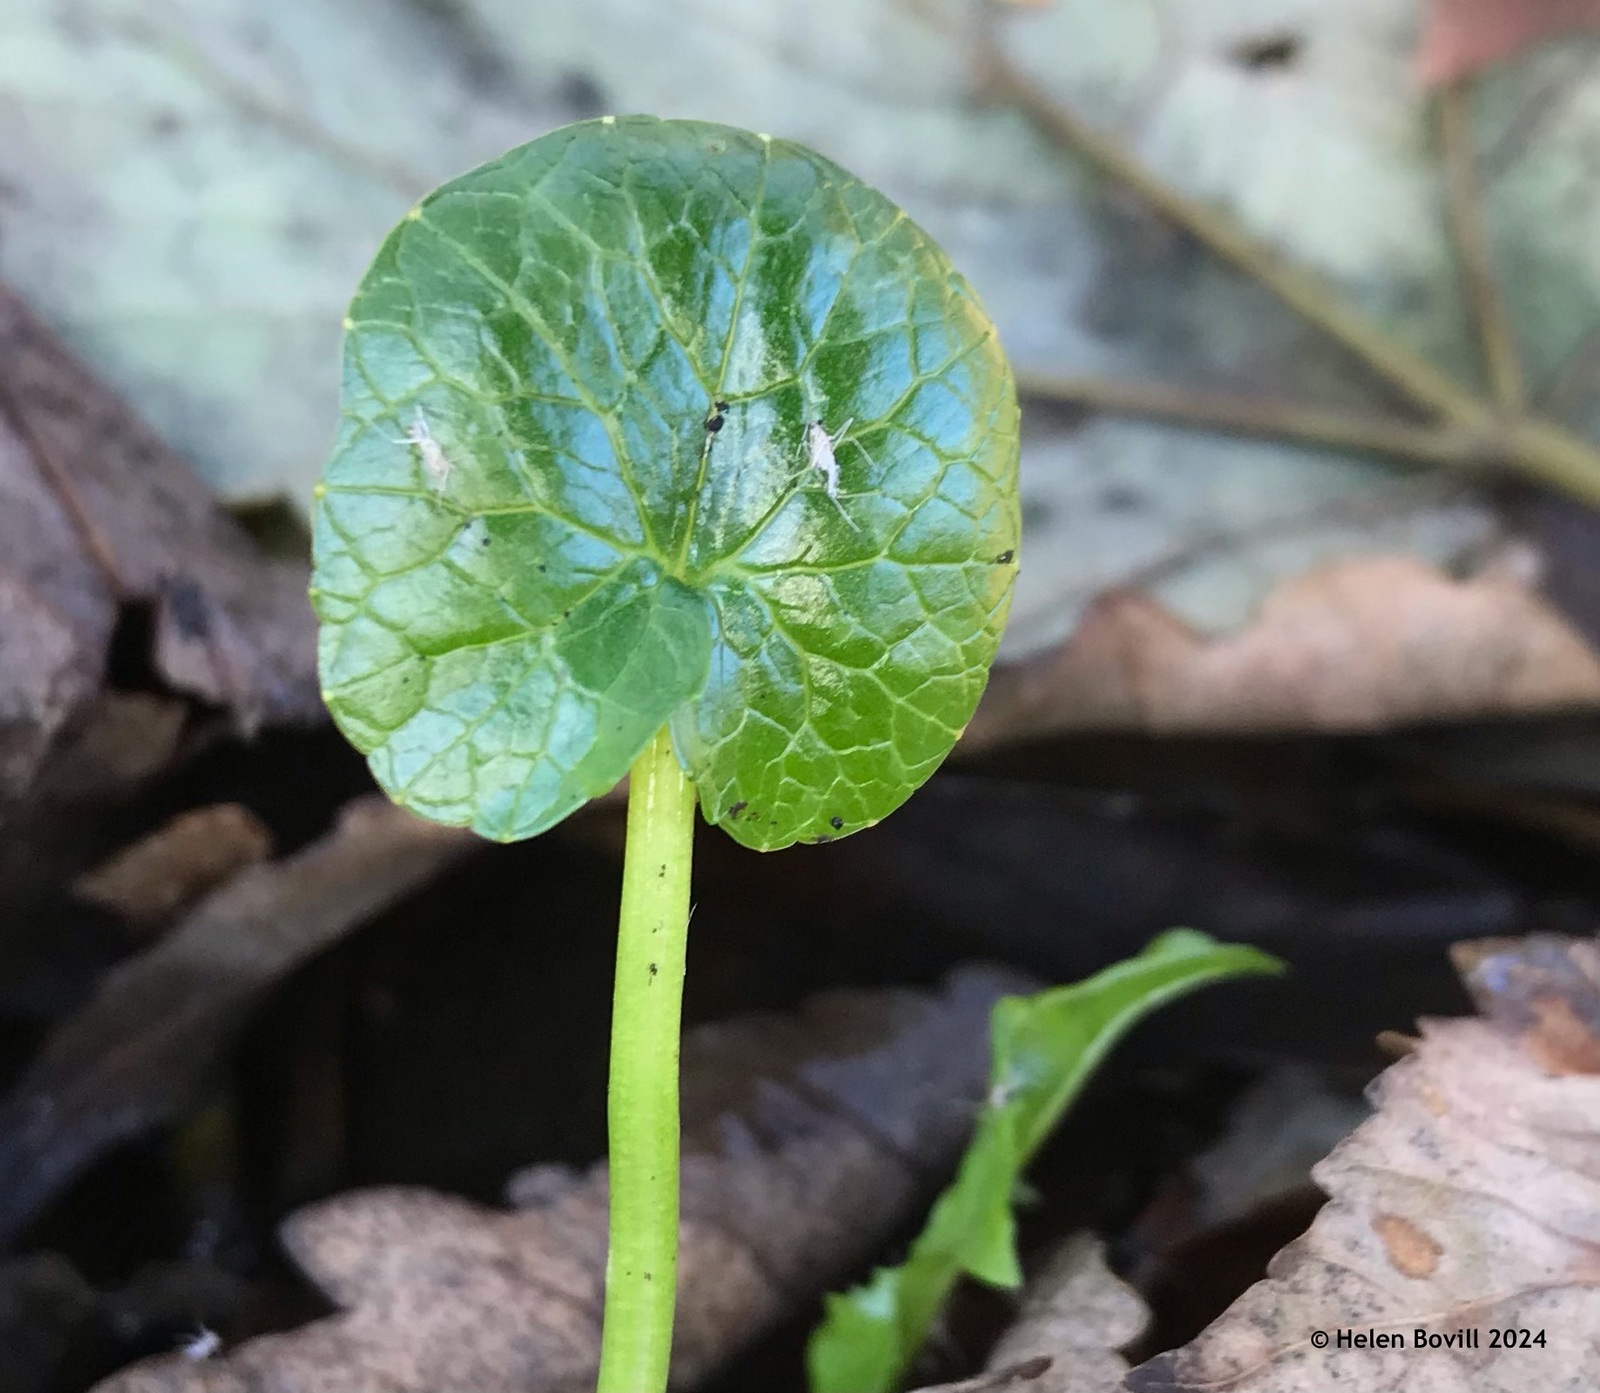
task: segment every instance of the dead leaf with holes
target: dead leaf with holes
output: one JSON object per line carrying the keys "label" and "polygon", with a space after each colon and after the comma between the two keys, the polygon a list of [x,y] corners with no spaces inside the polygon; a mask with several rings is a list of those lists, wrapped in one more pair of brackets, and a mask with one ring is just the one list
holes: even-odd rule
{"label": "dead leaf with holes", "polygon": [[[969,968],[952,975],[941,991],[840,991],[816,997],[795,1014],[746,1017],[696,1028],[684,1037],[681,1282],[674,1345],[673,1386],[690,1387],[781,1316],[803,1308],[864,1260],[952,1165],[968,1135],[986,1084],[989,1010],[1000,995],[1032,987],[1015,973]],[[247,1389],[358,1390],[410,1393],[469,1388],[476,1393],[590,1393],[596,1372],[606,1239],[606,1172],[600,1163],[583,1176],[546,1166],[517,1177],[510,1191],[524,1207],[507,1213],[423,1189],[379,1189],[338,1196],[293,1215],[282,1232],[289,1253],[341,1312],[300,1329],[255,1339],[205,1364],[169,1357],[134,1366],[99,1385],[97,1393],[233,1393]]]}
{"label": "dead leaf with holes", "polygon": [[[1423,1021],[1413,1051],[1374,1085],[1375,1112],[1312,1172],[1330,1199],[1308,1231],[1274,1258],[1267,1275],[1190,1344],[1131,1370],[1123,1386],[1135,1393],[1318,1393],[1331,1387],[1428,1393],[1590,1393],[1600,1385],[1600,1036],[1600,941],[1536,937],[1460,944],[1454,957],[1483,1015],[1478,1018]],[[1338,1344],[1339,1332],[1365,1337],[1363,1346]]]}

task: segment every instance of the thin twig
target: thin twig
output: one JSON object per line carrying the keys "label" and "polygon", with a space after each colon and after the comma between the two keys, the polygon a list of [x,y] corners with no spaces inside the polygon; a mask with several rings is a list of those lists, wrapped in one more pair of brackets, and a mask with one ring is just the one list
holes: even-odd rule
{"label": "thin twig", "polygon": [[1467,83],[1458,82],[1445,87],[1436,98],[1435,108],[1445,180],[1448,221],[1462,272],[1465,293],[1494,400],[1503,414],[1519,415],[1527,408],[1527,393],[1514,327],[1494,268],[1484,216],[1484,199],[1473,140]]}
{"label": "thin twig", "polygon": [[987,52],[987,89],[995,97],[1012,102],[1052,141],[1087,160],[1102,173],[1133,189],[1160,213],[1189,232],[1216,255],[1241,269],[1342,345],[1420,407],[1444,415],[1458,425],[1482,426],[1488,413],[1472,393],[1411,350],[1399,344],[1370,319],[1346,305],[1323,282],[1280,259],[1221,212],[1178,191],[1138,161],[1121,143],[1088,125],[1026,77],[993,46]]}
{"label": "thin twig", "polygon": [[1503,460],[1503,447],[1491,429],[1479,434],[1444,426],[1419,426],[1384,419],[1313,409],[1282,401],[1208,393],[1161,384],[1061,377],[1022,370],[1016,376],[1020,392],[1110,414],[1165,421],[1235,435],[1284,440],[1306,446],[1354,451],[1431,466],[1484,471]]}

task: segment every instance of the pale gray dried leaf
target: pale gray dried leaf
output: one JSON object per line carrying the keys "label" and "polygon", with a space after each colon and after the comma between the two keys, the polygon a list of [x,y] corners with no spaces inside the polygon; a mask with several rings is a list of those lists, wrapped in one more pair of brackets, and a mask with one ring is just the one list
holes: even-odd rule
{"label": "pale gray dried leaf", "polygon": [[[11,21],[38,64],[5,76],[0,115],[0,177],[29,196],[10,216],[0,267],[26,268],[41,305],[200,462],[226,496],[306,495],[332,428],[341,306],[376,241],[425,187],[572,117],[632,109],[718,120],[811,143],[896,199],[944,245],[981,292],[1018,364],[1046,371],[1198,379],[1371,405],[1341,357],[1151,220],[1108,215],[1098,180],[1041,142],[1020,118],[974,101],[976,0],[824,0],[753,7],[736,0],[548,0],[531,26],[521,0],[345,7],[334,22],[321,0],[283,0],[265,12],[245,0],[78,0],[70,27],[27,13]],[[1188,0],[1156,8],[1064,0],[1014,17],[1015,51],[1094,119],[1134,141],[1144,156],[1356,294],[1402,334],[1470,363],[1451,264],[1436,208],[1422,101],[1406,80],[1412,0],[1362,0],[1355,13],[1302,0],[1269,22],[1252,0]],[[1331,556],[1395,548],[1449,562],[1497,527],[1482,497],[1416,492],[1409,477],[1368,461],[1105,420],[1085,427],[1046,422],[1030,440],[1028,560],[1013,613],[1012,650],[1058,639],[1096,592],[1165,565],[1158,597],[1205,626],[1236,624],[1275,581]],[[1254,71],[1233,56],[1266,26],[1295,34],[1306,60],[1285,71]],[[240,195],[226,204],[204,195],[222,179]],[[216,252],[172,263],[176,244]]]}
{"label": "pale gray dried leaf", "polygon": [[[1331,1198],[1307,1232],[1274,1258],[1267,1275],[1190,1344],[1131,1370],[1124,1385],[1134,1393],[1317,1393],[1334,1386],[1415,1393],[1590,1393],[1600,1382],[1600,1109],[1600,953],[1593,942],[1539,938],[1482,945],[1467,964],[1492,1007],[1491,1018],[1424,1021],[1414,1050],[1374,1085],[1376,1112],[1316,1168],[1313,1176]],[[1494,1348],[1489,1330],[1543,1332],[1542,1346]],[[1337,1344],[1340,1330],[1369,1337],[1365,1348]],[[1372,1347],[1372,1334],[1397,1338],[1397,1347]],[[1440,1346],[1416,1347],[1418,1329]],[[1565,958],[1562,972],[1551,972],[1552,958]]]}
{"label": "pale gray dried leaf", "polygon": [[[323,0],[282,0],[264,12],[247,0],[77,0],[68,25],[26,6],[0,26],[37,60],[0,78],[0,186],[18,188],[0,261],[230,497],[306,496],[334,422],[340,309],[376,241],[426,186],[564,121],[610,108],[717,119],[806,141],[887,192],[942,242],[985,299],[1019,368],[1049,374],[1158,380],[1353,410],[1389,411],[1393,404],[1320,336],[1044,141],[1016,114],[974,100],[979,0],[817,0],[752,7],[739,0],[548,0],[531,26],[522,0],[343,7],[332,20]],[[1001,42],[1033,78],[1186,192],[1218,205],[1292,261],[1322,275],[1403,341],[1470,381],[1478,369],[1443,217],[1427,100],[1412,76],[1417,0],[1174,0],[1158,6],[1058,0],[1006,7]],[[1101,615],[1101,597],[1131,590],[1203,637],[1247,627],[1269,596],[1312,567],[1399,553],[1455,572],[1511,530],[1485,490],[1364,458],[1145,423],[1032,410],[1024,448],[1025,558],[1004,650],[1013,657],[1050,646]],[[1600,319],[1600,179],[1592,178],[1600,96],[1592,55],[1578,49],[1498,75],[1480,93],[1478,128],[1494,236],[1532,383],[1546,386]],[[1123,653],[1093,650],[1111,669],[1082,676],[1096,722],[1123,727],[1155,724],[1117,690]],[[1476,706],[1435,685],[1408,703],[1426,717],[1515,709],[1522,689],[1480,679]],[[1246,688],[1229,687],[1184,718],[1205,728],[1262,725]],[[1270,720],[1315,727],[1328,717],[1307,699],[1280,701]],[[1410,673],[1380,666],[1367,659],[1371,683],[1404,688]]]}
{"label": "pale gray dried leaf", "polygon": [[470,833],[425,822],[375,796],[348,804],[332,833],[291,857],[245,870],[199,905],[152,948],[120,964],[103,978],[93,999],[55,1031],[0,1109],[0,1237],[14,1234],[80,1169],[109,1146],[176,1117],[205,1084],[254,1000],[282,976],[483,844]]}
{"label": "pale gray dried leaf", "polygon": [[1112,1393],[1129,1367],[1118,1351],[1141,1335],[1150,1317],[1142,1299],[1106,1267],[1103,1244],[1091,1234],[1079,1232],[1057,1246],[1038,1271],[1028,1279],[1017,1319],[994,1347],[983,1374],[967,1380],[921,1389],[917,1393],[997,1393],[1014,1389],[1018,1393]]}
{"label": "pale gray dried leaf", "polygon": [[[801,1307],[864,1260],[952,1164],[969,1132],[986,1083],[988,1014],[997,997],[1032,985],[1012,972],[969,968],[953,975],[941,991],[840,991],[815,998],[797,1013],[744,1018],[697,1028],[684,1038],[684,1163],[680,1294],[674,1345],[673,1386],[690,1387],[782,1315]],[[341,1313],[297,1330],[261,1337],[203,1365],[168,1358],[133,1367],[99,1385],[98,1393],[316,1393],[355,1389],[405,1393],[471,1388],[474,1393],[589,1393],[595,1378],[605,1257],[606,1171],[600,1163],[579,1180],[542,1170],[513,1182],[513,1192],[538,1202],[522,1211],[501,1212],[428,1190],[388,1188],[340,1195],[292,1216],[282,1235],[289,1252]]]}
{"label": "pale gray dried leaf", "polygon": [[1107,1393],[1118,1386],[1128,1364],[1118,1352],[1141,1334],[1149,1319],[1143,1300],[1106,1267],[1103,1245],[1090,1234],[1077,1234],[1059,1246],[1037,1275],[1029,1279],[1018,1319],[998,1343],[987,1364],[992,1371],[1009,1367],[1037,1356],[1050,1356],[1052,1366],[1030,1387],[1040,1393]]}

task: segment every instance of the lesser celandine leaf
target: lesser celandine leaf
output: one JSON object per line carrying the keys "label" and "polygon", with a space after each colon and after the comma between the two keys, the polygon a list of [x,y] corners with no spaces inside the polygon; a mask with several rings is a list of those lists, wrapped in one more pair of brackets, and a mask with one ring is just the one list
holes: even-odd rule
{"label": "lesser celandine leaf", "polygon": [[1195,930],[1176,930],[1161,936],[1135,957],[1111,967],[1083,982],[997,1002],[991,1017],[992,1051],[990,1096],[956,1178],[935,1205],[905,1264],[877,1271],[864,1287],[827,1298],[825,1322],[813,1335],[806,1354],[812,1393],[893,1393],[958,1278],[964,1273],[1004,1289],[1020,1286],[1012,1210],[1022,1170],[1111,1047],[1144,1015],[1179,995],[1230,976],[1280,971],[1279,962],[1254,948],[1217,943]]}
{"label": "lesser celandine leaf", "polygon": [[[1018,548],[1017,412],[1012,378],[988,317],[938,247],[891,202],[804,147],[721,126],[632,117],[567,126],[439,188],[384,243],[352,303],[346,337],[342,428],[316,500],[314,602],[322,624],[321,670],[329,708],[393,797],[423,814],[507,840],[536,834],[617,781],[663,723],[697,787],[706,817],[762,849],[851,832],[888,814],[940,764],[976,706],[1009,604]],[[836,498],[808,450],[809,438],[837,468]]]}

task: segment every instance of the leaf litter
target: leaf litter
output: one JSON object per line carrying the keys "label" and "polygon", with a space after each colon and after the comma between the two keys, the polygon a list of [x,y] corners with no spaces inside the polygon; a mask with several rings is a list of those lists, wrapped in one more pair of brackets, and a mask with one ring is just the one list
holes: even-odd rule
{"label": "leaf litter", "polygon": [[0,706],[10,713],[0,733],[0,808],[24,797],[52,749],[85,717],[104,684],[114,635],[135,611],[147,620],[147,652],[136,656],[170,692],[227,712],[240,730],[250,732],[269,722],[321,720],[314,670],[314,635],[302,564],[264,558],[179,458],[122,402],[101,387],[11,291],[0,286],[0,607],[6,615],[7,660],[0,681]]}
{"label": "leaf litter", "polygon": [[[1145,585],[1142,567],[1127,586],[1113,573],[1108,594],[1100,577],[1089,588],[1089,607],[1078,634],[1056,655],[1042,656],[1032,669],[1035,679],[1053,663],[1058,691],[1036,681],[1005,717],[986,725],[983,709],[972,727],[972,749],[982,741],[1085,725],[1115,728],[1252,730],[1315,727],[1326,729],[1383,727],[1444,713],[1461,714],[1532,707],[1595,704],[1593,657],[1554,608],[1536,594],[1538,564],[1512,573],[1471,571],[1463,578],[1432,563],[1442,558],[1453,566],[1485,541],[1476,502],[1467,509],[1476,519],[1440,547],[1378,524],[1367,536],[1383,549],[1414,552],[1421,560],[1397,571],[1389,559],[1336,559],[1334,566],[1302,569],[1321,542],[1306,541],[1286,580],[1269,565],[1237,590],[1249,593],[1243,613],[1259,613],[1259,620],[1241,625],[1236,616],[1218,622],[1209,606],[1190,604],[1183,576],[1176,585]],[[1577,1150],[1586,1133],[1543,1126],[1526,1114],[1545,1105],[1559,1123],[1561,1112],[1544,1086],[1556,1081],[1582,1081],[1591,1075],[1595,1033],[1582,983],[1595,975],[1583,968],[1558,987],[1521,992],[1519,1013],[1489,1031],[1500,1044],[1483,1056],[1487,1066],[1484,1081],[1501,1107],[1497,1116],[1484,1104],[1477,1112],[1462,1079],[1473,1078],[1483,1035],[1468,1036],[1459,1028],[1483,1022],[1444,1022],[1427,1025],[1412,1057],[1386,1077],[1392,1080],[1421,1069],[1426,1085],[1424,1104],[1444,1099],[1449,1110],[1428,1122],[1428,1107],[1406,1111],[1408,1095],[1399,1083],[1385,1081],[1377,1096],[1394,1102],[1389,1123],[1404,1119],[1409,1136],[1442,1135],[1453,1142],[1472,1141],[1479,1123],[1495,1140],[1477,1147],[1461,1164],[1478,1180],[1475,1167],[1491,1169],[1482,1208],[1492,1219],[1497,1204],[1511,1208],[1529,1187],[1526,1167],[1533,1164],[1514,1144],[1517,1138],[1548,1149],[1550,1137],[1568,1136]],[[1430,1207],[1401,1203],[1417,1196],[1386,1169],[1394,1167],[1392,1133],[1382,1149],[1383,1163],[1368,1173],[1331,1159],[1320,1173],[1340,1185],[1329,1212],[1361,1207],[1363,1187],[1384,1186],[1384,1207],[1368,1206],[1347,1227],[1354,1234],[1317,1230],[1293,1258],[1281,1261],[1273,1279],[1303,1308],[1311,1299],[1304,1286],[1294,1287],[1331,1252],[1343,1252],[1336,1242],[1343,1233],[1385,1295],[1437,1286],[1454,1272],[1465,1222],[1455,1232],[1443,1231]],[[94,664],[116,622],[117,604],[105,598],[117,587],[103,587],[85,599],[91,587],[64,586],[49,593],[81,607],[84,618],[80,627],[62,626],[40,606],[29,605],[27,639],[48,660],[34,670],[51,677],[24,693],[26,709],[38,714],[27,742],[0,746],[0,786],[27,790],[48,758],[66,749],[76,723],[98,710],[102,699],[91,696],[97,680]],[[1110,422],[1094,422],[1085,431],[1065,433],[1079,445],[1070,461],[1083,493],[1094,481],[1083,461],[1098,451],[1124,465],[1140,453],[1129,441],[1149,441],[1156,432],[1148,426],[1122,433]],[[11,470],[8,455],[0,467],[6,499],[23,498],[41,536],[68,537],[72,525],[34,476]],[[1412,246],[1395,260],[1401,281],[1417,271],[1415,220],[1405,196],[1394,198],[1397,180],[1376,183],[1389,233]],[[1214,80],[1208,52],[1185,25],[1167,36],[1166,55],[1176,54],[1179,80],[1163,86],[1163,92],[1192,95],[1196,72]],[[1135,124],[1144,125],[1147,147],[1170,157],[1186,148],[1163,98],[1160,109],[1134,111]],[[551,1174],[525,1177],[518,1192],[542,1199],[542,1208],[557,1207],[583,1179]],[[1292,1388],[1299,1353],[1276,1350],[1256,1383],[1240,1382],[1238,1387]],[[1245,222],[1262,215],[1252,203],[1249,171],[1222,171],[1221,199],[1240,208]],[[166,674],[202,692],[224,666],[205,654],[203,661],[175,662]],[[1162,470],[1178,493],[1185,465],[1213,468],[1192,438],[1176,454],[1160,456]],[[1186,1359],[1205,1357],[1224,1370],[1222,1387],[1232,1375],[1217,1346],[1241,1337],[1238,1324],[1226,1328],[1226,1337],[1203,1338],[1183,1353]],[[1252,571],[1259,555],[1246,536],[1214,547],[1228,565]],[[1292,227],[1283,239],[1293,252],[1317,263],[1332,245]],[[1151,1387],[1189,1387],[1190,1364],[1175,1374],[1177,1356],[1164,1356],[1145,1368],[1166,1370]],[[1556,113],[1536,112],[1545,129],[1561,126],[1563,110],[1582,99],[1579,83],[1550,101]],[[1574,1307],[1584,1320],[1594,1313],[1577,1300],[1585,1289],[1576,1282],[1556,1293],[1570,1320]],[[1495,1370],[1482,1373],[1486,1382],[1439,1382],[1438,1387],[1527,1387],[1510,1379],[1524,1369],[1508,1368],[1504,1385],[1493,1382]],[[168,632],[186,609],[183,595],[156,600]],[[4,555],[25,560],[36,555],[20,529],[17,543],[6,533]],[[239,708],[248,726],[273,704],[252,701],[246,689]],[[1550,3],[1519,8],[1541,25],[1562,6]],[[1548,358],[1561,334],[1540,328],[1536,352]],[[1003,1386],[1034,1387],[1045,1372],[1028,1368]],[[1453,7],[1439,0],[1431,13],[1465,15],[1475,7],[1460,0]],[[1091,512],[1096,527],[1114,523],[1117,509],[1097,505]],[[1291,52],[1290,69],[1301,55],[1318,53],[1315,32]],[[1259,83],[1276,82],[1280,98],[1294,79],[1291,73],[1276,72]],[[1487,970],[1505,979],[1508,949],[1488,956],[1498,965]],[[46,588],[55,580],[41,568],[23,587]],[[1095,653],[1066,660],[1061,655],[1094,639]],[[704,33],[685,21],[685,42],[703,47]],[[992,693],[999,713],[1008,678],[1002,670]],[[1372,113],[1367,127],[1387,130],[1387,107]],[[1557,944],[1553,958],[1581,962],[1584,955]],[[1379,654],[1397,664],[1380,671],[1361,671],[1362,664],[1375,664]],[[1235,92],[1243,121],[1260,108]],[[1581,1196],[1570,1212],[1595,1212],[1592,1196]],[[1488,1164],[1505,1151],[1525,1169],[1508,1162],[1498,1171]],[[1334,1309],[1347,1296],[1354,1311],[1356,1298],[1343,1288],[1328,1300]],[[1364,271],[1353,261],[1335,269],[1359,280]],[[1061,608],[1058,594],[1046,586],[1041,603]],[[1037,267],[1026,255],[1020,259],[1038,289]],[[1175,552],[1193,551],[1193,536],[1177,540]],[[1108,497],[1127,482],[1118,475],[1103,491]],[[1561,298],[1582,310],[1586,292]],[[460,1217],[453,1201],[442,1206],[452,1224]],[[1497,628],[1498,648],[1483,637],[1491,623]],[[630,88],[608,72],[605,81],[621,92]],[[1366,633],[1380,637],[1368,653],[1360,640]],[[1013,227],[1003,241],[1009,253],[1018,242]],[[1413,690],[1404,680],[1412,672],[1425,678]],[[819,11],[819,22],[837,25],[837,17]],[[1495,4],[1500,19],[1513,11],[1510,4]],[[1103,659],[1104,670],[1093,671],[1088,658]],[[1384,73],[1391,72],[1386,53],[1378,64]],[[1385,1120],[1382,1112],[1357,1137]],[[1510,51],[1502,47],[1491,56],[1498,62]],[[164,594],[159,584],[138,593]],[[1504,1015],[1506,1000],[1490,993]],[[1105,610],[1110,610],[1115,623],[1101,623]],[[1576,1249],[1594,1240],[1580,1234]],[[1324,1273],[1330,1291],[1337,1273]],[[1475,1375],[1458,1371],[1453,1376],[1470,1381]],[[1600,1384],[1590,1371],[1589,1381],[1573,1387]],[[1166,269],[1168,259],[1157,254],[1153,259]],[[1351,47],[1365,54],[1364,38]],[[999,1387],[992,1379],[971,1386]],[[1437,1165],[1439,1158],[1427,1153],[1423,1160]],[[1489,10],[1488,0],[1479,0],[1478,11]],[[1432,1078],[1437,1072],[1454,1093]],[[1464,1298],[1445,1292],[1446,1303]],[[1316,468],[1312,461],[1301,461],[1307,472]],[[1359,1158],[1369,1153],[1358,1147],[1351,1153]],[[1299,613],[1289,600],[1308,605]],[[1446,1218],[1460,1217],[1446,1205]],[[12,446],[0,440],[0,455]],[[1571,1122],[1570,1091],[1565,1115]],[[1319,686],[1315,672],[1329,680]],[[1556,224],[1536,217],[1527,222]],[[1195,296],[1202,307],[1213,302]],[[292,702],[274,709],[286,713]],[[1204,169],[1216,177],[1215,164]],[[1506,1052],[1519,1064],[1507,1064]]]}
{"label": "leaf litter", "polygon": [[[1423,1393],[1512,1393],[1532,1387],[1570,1393],[1600,1385],[1600,1182],[1600,940],[1536,936],[1462,943],[1453,956],[1482,1014],[1476,1018],[1423,1020],[1409,1054],[1380,1077],[1371,1090],[1375,1111],[1312,1172],[1330,1199],[1307,1233],[1274,1258],[1267,1275],[1193,1342],[1133,1369],[1124,1385],[1133,1393],[1295,1393],[1343,1384],[1373,1390],[1403,1387]],[[1364,1346],[1334,1344],[1338,1331],[1368,1337]],[[1496,1348],[1493,1330],[1519,1332]]]}
{"label": "leaf litter", "polygon": [[[881,184],[957,254],[1033,376],[1171,380],[1196,393],[1258,391],[1269,408],[1303,400],[1344,419],[1391,406],[1342,356],[1214,265],[1196,266],[1188,241],[1087,177],[1071,151],[1047,152],[1024,122],[974,104],[976,6],[819,3],[741,32],[740,81],[701,91],[678,80],[729,40],[725,16],[670,2],[649,35],[634,34],[621,5],[557,4],[536,39],[488,0],[434,10],[354,15],[332,30],[314,0],[292,0],[264,20],[232,2],[182,41],[127,0],[93,0],[80,31],[18,21],[51,81],[10,83],[0,132],[0,177],[28,194],[9,214],[5,265],[39,267],[38,303],[124,385],[141,384],[161,422],[232,498],[302,492],[333,415],[321,358],[332,359],[337,310],[327,296],[384,227],[434,179],[581,113],[565,95],[573,73],[617,107],[692,114],[798,135]],[[1417,8],[1413,0],[1264,12],[1246,0],[1129,9],[1059,0],[1011,8],[1000,43],[1050,97],[1118,140],[1152,173],[1226,213],[1242,231],[1328,281],[1392,337],[1470,383],[1474,348],[1440,211],[1427,96],[1415,81]],[[1046,647],[1132,589],[1164,620],[1207,639],[1236,636],[1269,601],[1280,614],[1306,591],[1283,588],[1311,569],[1363,558],[1409,556],[1408,607],[1419,608],[1513,526],[1474,474],[1432,491],[1358,449],[1219,439],[1176,422],[1114,420],[1091,406],[1089,416],[1040,422],[1029,448],[1030,534],[1009,653]],[[1488,217],[1497,243],[1527,249],[1500,265],[1517,331],[1535,389],[1558,377],[1600,309],[1592,181],[1584,170],[1595,132],[1587,71],[1556,86],[1534,69],[1496,72],[1496,98],[1478,115]],[[84,226],[122,284],[171,241],[227,245],[259,271],[226,326],[215,324],[212,267],[192,265],[123,314],[108,314],[64,260]],[[1457,36],[1561,29],[1586,0],[1437,0],[1429,24]],[[217,209],[185,191],[192,161],[232,161],[247,148],[262,207],[290,198],[316,236]],[[1485,452],[1481,434],[1400,418],[1389,431],[1461,464]],[[1485,680],[1472,689],[1484,712],[1573,697],[1594,704],[1581,682],[1504,686]],[[158,209],[127,216],[125,141],[176,190]],[[224,134],[203,153],[162,126],[162,112],[192,103],[195,124]],[[1145,632],[1131,626],[1111,649],[1082,650],[1112,665],[1090,685],[1114,690],[1125,653]],[[152,135],[139,140],[97,94],[125,88]],[[1103,721],[1143,729],[1138,703],[1106,699]],[[1284,696],[1282,720],[1323,727],[1333,718]],[[485,89],[472,60],[487,39],[501,80]],[[818,104],[799,51],[829,74],[829,101]],[[1442,629],[1439,650],[1471,659],[1469,632]],[[235,78],[195,94],[188,62]],[[1554,619],[1529,583],[1524,606],[1546,630]],[[1246,724],[1217,692],[1222,729]],[[41,161],[34,130],[50,133],[51,162]],[[386,113],[375,127],[351,118],[362,109]],[[221,335],[230,352],[194,351]],[[288,314],[275,291],[296,287]],[[918,101],[891,100],[910,81]]]}
{"label": "leaf litter", "polygon": [[[869,1255],[949,1166],[969,1133],[985,1088],[989,1010],[1000,996],[1035,985],[1012,971],[970,967],[952,975],[938,992],[843,990],[820,994],[798,1012],[740,1017],[695,1028],[684,1039],[682,1238],[680,1296],[674,1348],[674,1387],[690,1387],[779,1318],[808,1302]],[[257,1338],[200,1365],[170,1356],[129,1368],[98,1385],[97,1393],[229,1393],[235,1390],[356,1388],[401,1393],[470,1387],[476,1393],[588,1393],[595,1375],[605,1248],[606,1177],[603,1162],[582,1174],[541,1166],[509,1186],[529,1207],[507,1213],[423,1188],[386,1188],[344,1193],[291,1215],[282,1228],[284,1247],[340,1313],[302,1328]]]}
{"label": "leaf litter", "polygon": [[1048,1359],[1048,1366],[1018,1386],[1030,1393],[1107,1393],[1118,1386],[1129,1364],[1118,1352],[1140,1336],[1149,1316],[1138,1294],[1108,1269],[1102,1244],[1091,1235],[1078,1233],[1058,1245],[1029,1280],[1016,1320],[992,1351],[986,1367],[992,1377]]}
{"label": "leaf litter", "polygon": [[193,1102],[219,1066],[255,1000],[286,973],[482,845],[471,834],[426,823],[374,796],[350,803],[325,838],[286,858],[244,868],[206,898],[153,946],[117,965],[100,980],[93,999],[55,1029],[0,1108],[0,1238],[13,1236],[84,1167],[113,1145],[175,1119]]}
{"label": "leaf litter", "polygon": [[246,808],[237,804],[216,804],[183,813],[118,851],[113,857],[79,876],[71,886],[74,897],[118,915],[132,928],[147,934],[157,931],[179,912],[250,865],[266,860],[272,853],[271,832]]}

